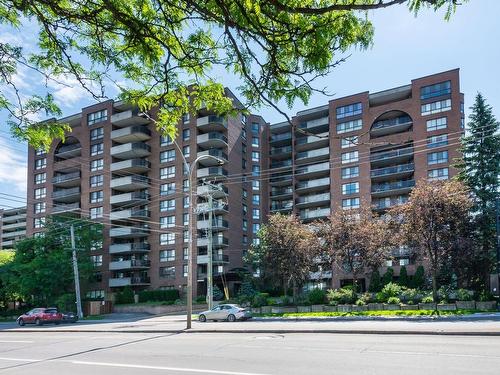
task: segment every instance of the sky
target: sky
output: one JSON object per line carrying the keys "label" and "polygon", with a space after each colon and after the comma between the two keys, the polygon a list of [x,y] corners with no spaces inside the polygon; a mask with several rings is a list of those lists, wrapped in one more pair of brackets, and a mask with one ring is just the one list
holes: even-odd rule
{"label": "sky", "polygon": [[[353,50],[346,62],[334,69],[328,77],[322,78],[321,84],[338,97],[366,91],[375,92],[408,84],[415,78],[460,67],[461,90],[465,95],[466,114],[479,90],[493,107],[495,116],[500,120],[500,24],[498,20],[500,0],[472,0],[460,6],[449,22],[445,21],[443,12],[423,11],[416,17],[403,6],[394,6],[383,10],[373,11],[368,15],[375,27],[374,46],[365,51]],[[0,209],[25,205],[26,187],[26,162],[27,146],[10,138],[8,128],[5,124],[6,115],[0,112]],[[51,89],[65,116],[78,112],[81,108],[94,103],[74,81],[66,80],[64,87],[52,84]],[[29,26],[18,33],[0,28],[0,41],[17,41],[29,50],[34,48],[32,36],[35,26]],[[332,98],[315,94],[307,105],[299,102],[286,111],[290,116],[301,110],[326,104]],[[16,81],[24,88],[35,92],[40,85],[27,71],[20,71]],[[280,114],[271,109],[262,108],[259,113],[270,123],[284,121]],[[217,79],[237,94],[238,81],[229,75],[221,74]],[[8,198],[5,194],[15,195]]]}

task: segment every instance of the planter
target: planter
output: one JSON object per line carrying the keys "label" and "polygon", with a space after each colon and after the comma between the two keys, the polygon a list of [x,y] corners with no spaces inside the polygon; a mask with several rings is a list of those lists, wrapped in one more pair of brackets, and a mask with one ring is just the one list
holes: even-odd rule
{"label": "planter", "polygon": [[351,305],[338,305],[337,307],[337,311],[340,312],[352,312],[353,310],[353,306]]}
{"label": "planter", "polygon": [[324,305],[312,305],[311,307],[311,311],[314,312],[323,312],[324,310]]}
{"label": "planter", "polygon": [[261,309],[261,313],[263,314],[267,314],[271,313],[272,309],[272,307],[270,306],[262,306]]}
{"label": "planter", "polygon": [[476,309],[479,310],[483,311],[490,310],[495,310],[497,309],[497,305],[496,301],[486,301],[482,302],[476,302]]}
{"label": "planter", "polygon": [[401,305],[401,310],[418,310],[419,308],[419,306],[417,305]]}
{"label": "planter", "polygon": [[368,306],[368,310],[373,311],[379,311],[384,310],[384,305],[381,303],[370,303],[366,306]]}
{"label": "planter", "polygon": [[476,304],[475,301],[456,301],[456,305],[457,309],[473,310],[476,308]]}
{"label": "planter", "polygon": [[301,313],[311,312],[311,306],[297,306],[297,310],[300,314]]}
{"label": "planter", "polygon": [[336,312],[338,311],[337,306],[331,305],[325,305],[324,307],[324,311],[327,312]]}
{"label": "planter", "polygon": [[353,307],[353,311],[357,311],[359,312],[364,311],[368,311],[368,306],[366,305],[354,305]]}
{"label": "planter", "polygon": [[418,306],[419,309],[422,310],[436,310],[436,304],[434,303],[420,303]]}
{"label": "planter", "polygon": [[295,307],[282,307],[283,313],[297,313],[297,308]]}
{"label": "planter", "polygon": [[456,305],[454,304],[438,304],[437,307],[438,310],[443,311],[453,311],[457,309]]}
{"label": "planter", "polygon": [[255,307],[251,308],[252,315],[253,314],[260,314],[261,312],[261,308],[259,307]]}
{"label": "planter", "polygon": [[397,310],[401,310],[401,306],[398,304],[384,304],[384,310],[392,310],[390,311]]}

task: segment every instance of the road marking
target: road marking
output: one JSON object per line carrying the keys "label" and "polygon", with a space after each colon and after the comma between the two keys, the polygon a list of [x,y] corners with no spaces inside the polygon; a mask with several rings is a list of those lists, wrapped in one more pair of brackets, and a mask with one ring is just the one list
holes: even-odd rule
{"label": "road marking", "polygon": [[117,363],[95,362],[81,361],[67,361],[74,364],[84,365],[103,366],[112,367],[129,368],[142,369],[161,370],[183,372],[200,373],[211,374],[234,375],[270,375],[268,374],[228,371],[218,370],[200,369],[186,368],[168,367],[160,366],[140,365]]}
{"label": "road marking", "polygon": [[23,362],[39,362],[44,360],[42,359],[36,359],[18,358],[4,357],[0,357],[0,360],[6,361]]}
{"label": "road marking", "polygon": [[30,341],[16,340],[0,340],[0,343],[34,343],[34,341]]}

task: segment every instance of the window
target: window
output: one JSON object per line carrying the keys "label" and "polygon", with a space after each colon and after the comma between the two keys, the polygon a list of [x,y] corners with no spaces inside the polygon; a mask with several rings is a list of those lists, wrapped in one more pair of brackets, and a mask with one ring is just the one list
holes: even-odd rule
{"label": "window", "polygon": [[259,205],[260,203],[260,194],[254,194],[252,197],[252,203],[255,205]]}
{"label": "window", "polygon": [[246,139],[247,135],[246,129],[242,129],[241,133],[241,137],[244,139]]}
{"label": "window", "polygon": [[342,193],[343,195],[347,195],[352,194],[359,193],[359,182],[353,182],[351,183],[343,184],[342,187]]}
{"label": "window", "polygon": [[259,138],[257,137],[252,137],[252,147],[259,147]]}
{"label": "window", "polygon": [[358,151],[353,151],[349,152],[343,153],[341,155],[342,164],[345,164],[353,162],[357,162],[359,159],[359,155]]}
{"label": "window", "polygon": [[337,133],[339,134],[353,131],[358,130],[362,128],[362,122],[361,118],[356,120],[350,121],[342,123],[340,123],[336,125]]}
{"label": "window", "polygon": [[171,215],[173,216],[160,217],[160,228],[171,228],[175,227],[175,216]]}
{"label": "window", "polygon": [[258,191],[260,188],[260,181],[258,180],[252,180],[252,190],[254,190]]}
{"label": "window", "polygon": [[244,158],[242,158],[242,168],[245,169],[247,168],[247,160]]}
{"label": "window", "polygon": [[103,260],[103,256],[101,255],[92,255],[94,256],[90,256],[91,260],[92,263],[94,267],[97,267],[102,266]]}
{"label": "window", "polygon": [[164,262],[165,261],[175,261],[175,250],[171,249],[172,250],[161,250],[160,253],[160,261]]}
{"label": "window", "polygon": [[161,163],[166,162],[170,162],[175,161],[175,150],[168,150],[160,153],[160,161]]}
{"label": "window", "polygon": [[357,115],[362,113],[362,103],[358,102],[360,103],[356,103],[336,108],[336,118],[339,119],[351,116]]}
{"label": "window", "polygon": [[95,219],[104,217],[103,216],[103,206],[99,207],[90,208],[90,219]]}
{"label": "window", "polygon": [[90,177],[90,187],[98,187],[103,185],[103,179],[104,181],[103,175],[95,175]]}
{"label": "window", "polygon": [[460,122],[460,128],[463,129],[464,129],[465,125],[465,121],[464,117],[461,117]]}
{"label": "window", "polygon": [[426,104],[422,104],[421,107],[421,114],[422,116],[447,111],[451,109],[451,99],[446,99],[446,100],[434,102]]}
{"label": "window", "polygon": [[183,141],[188,141],[190,138],[190,129],[184,129],[182,132],[182,137]]}
{"label": "window", "polygon": [[358,136],[349,136],[351,137],[342,138],[341,141],[341,148],[346,148],[358,146]]}
{"label": "window", "polygon": [[252,244],[253,246],[257,246],[260,245],[260,238],[256,237],[254,239],[253,237]]}
{"label": "window", "polygon": [[255,176],[260,176],[260,166],[256,165],[253,165],[252,168],[252,175]]}
{"label": "window", "polygon": [[183,224],[184,226],[188,226],[189,224],[189,213],[183,213]]}
{"label": "window", "polygon": [[183,197],[183,208],[189,208],[190,203],[189,202],[189,196],[185,197]]}
{"label": "window", "polygon": [[36,156],[40,156],[46,154],[45,149],[41,148],[35,150],[35,154]]}
{"label": "window", "polygon": [[104,195],[102,190],[100,191],[95,191],[90,193],[90,203],[98,203],[103,201]]}
{"label": "window", "polygon": [[163,196],[168,195],[175,194],[176,190],[174,181],[170,183],[162,184],[160,187],[160,195]]}
{"label": "window", "polygon": [[437,152],[429,153],[427,156],[428,165],[431,165],[448,162],[448,151],[440,151],[442,152]]}
{"label": "window", "polygon": [[247,219],[243,219],[242,222],[242,229],[243,231],[247,231],[248,229],[248,221]]}
{"label": "window", "polygon": [[182,151],[185,158],[189,158],[190,156],[190,147],[191,146],[187,145],[183,147],[183,151]]}
{"label": "window", "polygon": [[253,234],[257,234],[260,229],[260,224],[258,223],[253,223],[252,226],[252,232]]}
{"label": "window", "polygon": [[103,245],[103,241],[101,240],[97,240],[99,241],[93,241],[90,247],[90,249],[91,251],[95,251],[102,250]]}
{"label": "window", "polygon": [[248,237],[247,235],[243,235],[242,238],[242,244],[247,245],[248,243]]}
{"label": "window", "polygon": [[44,172],[45,173],[40,173],[35,175],[35,184],[39,184],[47,182],[46,181],[46,173]]}
{"label": "window", "polygon": [[248,191],[246,189],[242,189],[242,198],[245,199],[248,197]]}
{"label": "window", "polygon": [[420,90],[420,99],[423,100],[439,96],[446,95],[451,93],[451,81],[447,81],[423,87]]}
{"label": "window", "polygon": [[408,258],[403,258],[399,259],[399,265],[402,266],[406,266],[410,264],[410,262]]}
{"label": "window", "polygon": [[251,130],[253,134],[259,134],[260,130],[260,126],[259,123],[253,122],[252,122],[251,126]]}
{"label": "window", "polygon": [[46,158],[42,158],[40,159],[36,159],[35,162],[35,170],[37,170],[42,169],[46,167],[47,162]]}
{"label": "window", "polygon": [[160,171],[160,179],[172,178],[175,177],[175,166],[168,166],[170,167],[161,168]]}
{"label": "window", "polygon": [[173,233],[161,233],[160,236],[160,245],[171,245],[175,244],[175,234]]}
{"label": "window", "polygon": [[172,145],[173,143],[173,139],[169,136],[163,136],[163,134],[160,138],[160,146],[165,146]]}
{"label": "window", "polygon": [[242,215],[246,215],[248,212],[248,206],[245,204],[243,204],[242,207]]}
{"label": "window", "polygon": [[91,161],[90,170],[92,172],[96,171],[103,170],[104,166],[104,162],[103,159],[97,159]]}
{"label": "window", "polygon": [[45,217],[42,217],[38,218],[34,218],[34,228],[43,228],[45,225]]}
{"label": "window", "polygon": [[445,168],[442,168],[430,170],[428,172],[428,178],[431,180],[447,180],[449,177],[449,170],[446,166]]}
{"label": "window", "polygon": [[34,204],[34,214],[38,214],[43,213],[46,211],[46,202],[39,202]]}
{"label": "window", "polygon": [[175,268],[174,266],[171,266],[167,267],[160,267],[159,270],[159,274],[160,278],[175,279]]}
{"label": "window", "polygon": [[37,199],[41,199],[46,197],[46,189],[44,186],[43,188],[39,188],[34,190],[34,198]]}
{"label": "window", "polygon": [[261,161],[260,160],[260,152],[258,151],[252,151],[252,161],[257,162]]}
{"label": "window", "polygon": [[183,241],[184,243],[188,243],[189,241],[189,230],[184,230],[183,233]]}
{"label": "window", "polygon": [[92,290],[94,291],[89,291],[86,293],[86,297],[90,299],[104,299],[105,295],[105,294],[104,290]]}
{"label": "window", "polygon": [[245,143],[242,143],[242,153],[245,154],[247,153],[247,147]]}
{"label": "window", "polygon": [[103,127],[99,127],[99,128],[92,129],[90,132],[90,140],[92,141],[102,139],[104,136],[104,129]]}
{"label": "window", "polygon": [[443,146],[448,145],[448,139],[447,134],[441,134],[443,135],[432,136],[427,138],[427,147],[430,148],[434,148]]}
{"label": "window", "polygon": [[107,109],[105,109],[99,111],[87,114],[87,121],[88,125],[92,125],[97,123],[102,122],[107,120]]}
{"label": "window", "polygon": [[258,219],[256,220],[260,219],[260,209],[258,208],[253,208],[252,211],[252,219]]}
{"label": "window", "polygon": [[348,199],[343,199],[342,202],[342,208],[345,209],[355,209],[360,207],[360,199],[358,198],[350,198]]}
{"label": "window", "polygon": [[439,118],[426,121],[426,125],[427,131],[433,131],[437,130],[444,129],[447,127],[447,118],[445,117],[441,117],[443,118]]}
{"label": "window", "polygon": [[189,248],[185,247],[183,249],[183,260],[188,260],[189,258]]}
{"label": "window", "polygon": [[188,192],[189,190],[189,181],[190,180],[187,179],[183,180],[183,190],[184,192]]}
{"label": "window", "polygon": [[359,166],[355,166],[351,167],[341,168],[341,175],[342,179],[347,179],[357,177],[359,176]]}
{"label": "window", "polygon": [[172,199],[168,200],[160,201],[160,211],[168,211],[175,210],[175,199]]}
{"label": "window", "polygon": [[186,175],[190,174],[189,173],[190,163],[183,163],[182,166],[183,170],[183,174]]}
{"label": "window", "polygon": [[246,124],[247,118],[248,117],[244,114],[241,114],[241,122],[242,124]]}
{"label": "window", "polygon": [[188,275],[188,265],[184,264],[183,267],[183,277],[187,277]]}
{"label": "window", "polygon": [[189,122],[190,118],[190,114],[189,113],[185,113],[182,115],[182,119],[183,123],[185,123]]}

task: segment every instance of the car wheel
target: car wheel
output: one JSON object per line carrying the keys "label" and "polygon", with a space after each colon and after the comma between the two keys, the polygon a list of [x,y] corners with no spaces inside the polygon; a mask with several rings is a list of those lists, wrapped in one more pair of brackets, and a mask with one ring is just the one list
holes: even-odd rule
{"label": "car wheel", "polygon": [[205,315],[201,314],[199,317],[199,321],[202,322],[206,322],[206,320],[207,320]]}
{"label": "car wheel", "polygon": [[24,320],[23,319],[19,319],[18,321],[18,325],[20,326],[24,326],[25,324]]}
{"label": "car wheel", "polygon": [[38,318],[35,320],[35,324],[38,326],[42,326],[42,321]]}
{"label": "car wheel", "polygon": [[236,320],[236,319],[235,315],[231,314],[230,314],[227,319],[229,322],[235,322]]}

